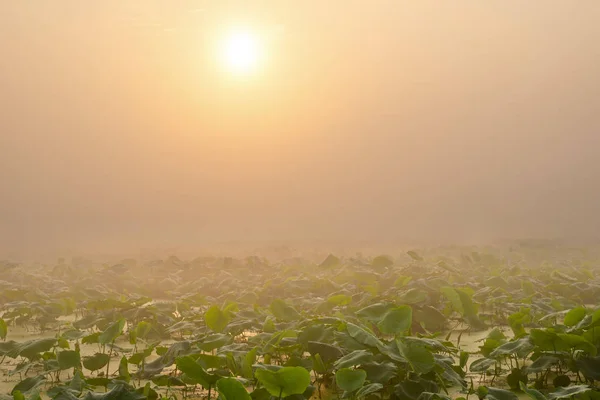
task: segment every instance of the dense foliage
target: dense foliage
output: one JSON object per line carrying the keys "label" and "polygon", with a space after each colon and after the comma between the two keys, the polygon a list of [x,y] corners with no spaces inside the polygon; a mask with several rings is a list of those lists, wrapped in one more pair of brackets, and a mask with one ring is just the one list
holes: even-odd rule
{"label": "dense foliage", "polygon": [[[125,260],[117,265],[100,265],[80,260],[52,265],[0,264],[0,328],[2,367],[10,387],[1,399],[33,400],[45,397],[60,400],[148,399],[197,397],[237,399],[379,398],[421,400],[464,397],[508,400],[527,395],[535,399],[600,399],[594,382],[600,379],[600,323],[598,261],[586,250],[540,247],[525,243],[506,250],[447,249],[435,251],[410,251],[399,257],[388,256],[339,258],[331,255],[319,264],[296,258],[273,264],[262,258],[200,258],[186,262],[175,257],[147,263]],[[463,343],[478,332],[481,339],[474,351]]]}

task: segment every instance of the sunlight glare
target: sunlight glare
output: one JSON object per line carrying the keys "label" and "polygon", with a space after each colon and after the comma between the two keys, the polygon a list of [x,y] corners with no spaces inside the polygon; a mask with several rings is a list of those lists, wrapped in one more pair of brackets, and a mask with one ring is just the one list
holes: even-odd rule
{"label": "sunlight glare", "polygon": [[223,44],[222,51],[222,60],[225,67],[229,72],[238,75],[246,75],[255,72],[261,59],[262,53],[261,43],[257,35],[248,31],[239,30],[233,32],[228,35]]}

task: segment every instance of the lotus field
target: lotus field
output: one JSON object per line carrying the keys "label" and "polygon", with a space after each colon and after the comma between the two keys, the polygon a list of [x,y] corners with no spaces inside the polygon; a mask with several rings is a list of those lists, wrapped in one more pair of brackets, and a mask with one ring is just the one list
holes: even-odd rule
{"label": "lotus field", "polygon": [[224,400],[315,399],[395,399],[418,400],[445,399],[600,399],[597,382],[600,378],[600,286],[598,258],[591,250],[518,245],[510,249],[451,248],[409,251],[392,256],[327,257],[320,263],[296,258],[275,262],[254,256],[243,259],[205,257],[187,261],[174,257],[147,263],[128,259],[116,264],[98,264],[86,261],[60,262],[49,265],[0,263],[0,353],[2,376],[0,400],[65,400],[220,399]]}

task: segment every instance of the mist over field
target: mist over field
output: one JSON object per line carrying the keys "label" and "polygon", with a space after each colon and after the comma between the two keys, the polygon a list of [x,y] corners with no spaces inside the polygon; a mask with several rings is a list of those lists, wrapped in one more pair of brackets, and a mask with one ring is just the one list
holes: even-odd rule
{"label": "mist over field", "polygon": [[0,0],[0,400],[600,400],[600,0]]}
{"label": "mist over field", "polygon": [[[59,252],[128,252],[146,248],[206,249],[223,242],[253,248],[273,243],[306,246],[389,246],[405,243],[485,243],[507,238],[535,237],[595,241],[600,221],[600,117],[600,4],[597,0],[528,2],[520,1],[344,1],[266,1],[254,3],[229,1],[48,1],[4,1],[0,9],[0,258]],[[212,51],[222,26],[244,20],[266,38],[265,62],[259,74],[239,83],[214,65]]]}

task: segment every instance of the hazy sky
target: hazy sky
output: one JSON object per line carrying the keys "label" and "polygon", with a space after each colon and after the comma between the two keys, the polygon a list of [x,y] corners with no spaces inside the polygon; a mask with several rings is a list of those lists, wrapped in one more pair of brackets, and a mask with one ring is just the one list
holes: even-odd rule
{"label": "hazy sky", "polygon": [[[0,2],[0,251],[51,248],[169,243],[191,245],[208,241],[280,239],[402,240],[410,238],[457,241],[504,236],[589,236],[600,231],[600,1],[432,0],[189,1],[153,0],[32,0]],[[231,27],[244,25],[263,38],[266,55],[259,73],[242,80],[227,74],[215,61],[218,44]]]}

